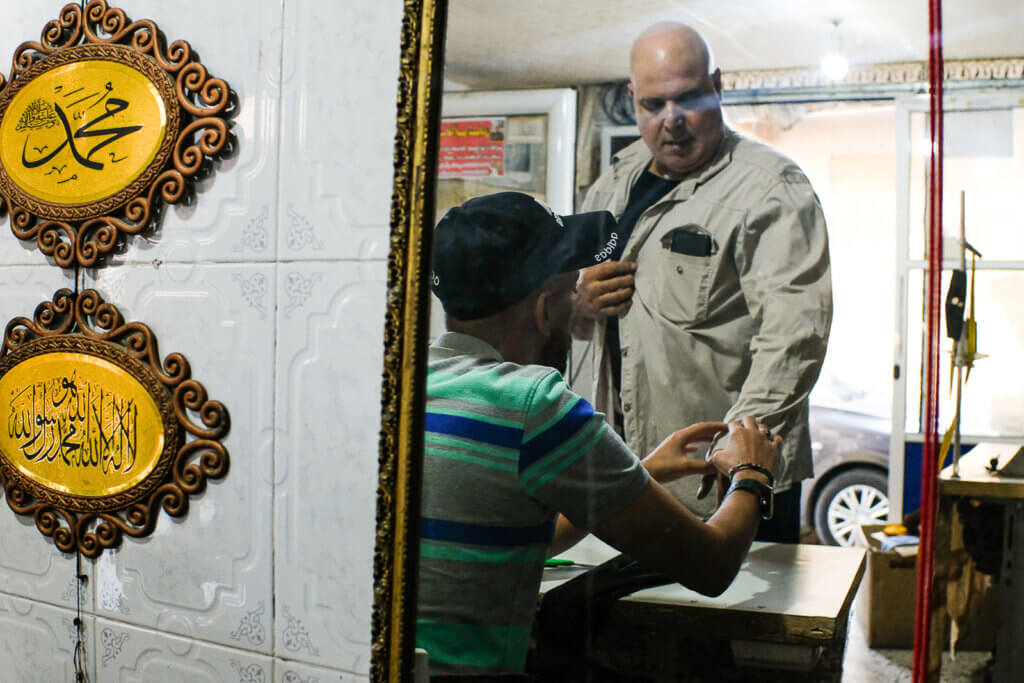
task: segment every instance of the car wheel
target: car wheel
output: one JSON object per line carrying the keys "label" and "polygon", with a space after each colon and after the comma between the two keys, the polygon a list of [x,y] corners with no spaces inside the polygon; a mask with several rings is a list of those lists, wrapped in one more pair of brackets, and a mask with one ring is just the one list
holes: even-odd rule
{"label": "car wheel", "polygon": [[854,545],[857,529],[864,524],[887,524],[889,510],[887,474],[879,470],[864,468],[857,468],[843,471],[827,482],[816,498],[814,509],[815,528],[822,543],[830,545],[847,546]]}

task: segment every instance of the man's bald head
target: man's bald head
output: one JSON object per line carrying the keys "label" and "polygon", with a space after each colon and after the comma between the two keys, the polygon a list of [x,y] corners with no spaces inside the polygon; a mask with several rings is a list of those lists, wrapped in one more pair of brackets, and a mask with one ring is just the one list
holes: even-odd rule
{"label": "man's bald head", "polygon": [[694,28],[679,22],[665,21],[654,24],[643,31],[634,41],[630,54],[630,73],[632,81],[637,67],[642,70],[658,62],[668,62],[687,65],[704,74],[710,74],[713,70],[713,57],[707,42]]}
{"label": "man's bald head", "polygon": [[721,73],[713,68],[711,52],[703,37],[691,27],[677,22],[660,22],[648,28],[636,39],[631,50],[629,91],[633,98],[639,132],[653,154],[650,170],[657,175],[678,180],[699,172],[711,162],[725,133],[720,106]]}

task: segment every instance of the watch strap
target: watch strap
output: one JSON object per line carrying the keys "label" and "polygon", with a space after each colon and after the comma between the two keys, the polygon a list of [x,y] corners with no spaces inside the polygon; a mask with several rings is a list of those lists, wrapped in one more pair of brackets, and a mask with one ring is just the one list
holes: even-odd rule
{"label": "watch strap", "polygon": [[758,497],[759,501],[759,508],[762,519],[767,520],[771,519],[773,515],[773,488],[761,482],[751,478],[735,479],[731,484],[726,493],[726,498],[735,490],[744,490],[752,493]]}

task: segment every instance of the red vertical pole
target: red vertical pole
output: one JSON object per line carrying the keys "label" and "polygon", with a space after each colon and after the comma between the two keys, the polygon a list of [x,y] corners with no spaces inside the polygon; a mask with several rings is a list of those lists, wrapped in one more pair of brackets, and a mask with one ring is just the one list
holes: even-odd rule
{"label": "red vertical pole", "polygon": [[926,358],[924,383],[925,399],[924,443],[922,469],[921,535],[919,548],[916,603],[913,683],[924,683],[928,675],[929,650],[932,644],[929,639],[933,605],[934,585],[935,530],[937,506],[938,435],[937,430],[939,383],[939,361],[941,282],[943,247],[942,243],[943,169],[943,73],[941,11],[941,0],[929,0],[929,59],[930,125],[931,141],[928,228],[928,256],[925,354]]}

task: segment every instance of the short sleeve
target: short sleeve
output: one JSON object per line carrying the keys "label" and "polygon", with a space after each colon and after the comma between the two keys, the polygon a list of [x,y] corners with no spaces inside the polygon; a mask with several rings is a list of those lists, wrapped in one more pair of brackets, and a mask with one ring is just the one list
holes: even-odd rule
{"label": "short sleeve", "polygon": [[647,486],[649,475],[638,459],[608,424],[601,413],[596,412],[588,401],[570,390],[559,373],[553,371],[538,381],[528,400],[518,466],[519,482],[529,496],[549,509],[562,513],[577,527],[591,530],[617,514],[634,501]]}

